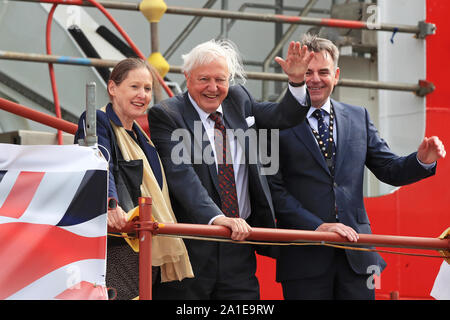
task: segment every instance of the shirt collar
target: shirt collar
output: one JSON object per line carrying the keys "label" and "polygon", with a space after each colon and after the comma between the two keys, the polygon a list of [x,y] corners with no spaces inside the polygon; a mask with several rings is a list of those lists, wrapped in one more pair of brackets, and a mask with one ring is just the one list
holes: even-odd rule
{"label": "shirt collar", "polygon": [[108,103],[107,107],[106,108],[106,113],[108,117],[114,124],[118,126],[123,127],[123,126],[119,118],[115,112],[114,111],[113,106],[112,108],[112,103]]}
{"label": "shirt collar", "polygon": [[[190,95],[188,91],[188,96],[192,104],[199,115],[199,116],[203,123],[205,121],[209,118],[210,113],[205,112],[204,110],[200,108],[193,98]],[[222,114],[223,117],[223,112],[222,105],[218,105],[220,106],[216,109],[216,112],[218,112]]]}
{"label": "shirt collar", "polygon": [[[106,109],[106,113],[108,117],[116,126],[123,127],[121,121],[115,112],[112,106],[112,103],[108,103]],[[133,131],[138,132],[135,122],[133,121],[132,127]]]}
{"label": "shirt collar", "polygon": [[[327,116],[328,115],[330,114],[331,106],[331,102],[329,97],[323,105],[322,105],[321,109],[326,111]],[[311,106],[307,114],[307,118],[313,117],[312,114],[316,109],[315,107]]]}

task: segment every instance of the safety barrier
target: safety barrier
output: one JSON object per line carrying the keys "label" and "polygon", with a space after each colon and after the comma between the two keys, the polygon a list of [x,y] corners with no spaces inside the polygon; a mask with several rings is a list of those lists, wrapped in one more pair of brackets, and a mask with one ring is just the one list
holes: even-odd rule
{"label": "safety barrier", "polygon": [[[440,238],[415,237],[367,234],[359,234],[358,242],[352,242],[334,232],[324,232],[300,230],[259,228],[253,228],[249,237],[243,241],[232,241],[230,228],[222,226],[176,223],[159,223],[152,220],[151,213],[151,206],[152,202],[150,197],[140,197],[139,202],[139,219],[131,221],[121,230],[110,228],[107,232],[114,233],[136,233],[139,240],[139,289],[140,299],[145,300],[152,298],[152,283],[151,252],[152,236],[159,235],[187,237],[195,237],[200,240],[217,241],[231,241],[237,244],[250,242],[265,245],[315,245],[332,246],[343,249],[356,250],[366,250],[399,254],[404,254],[445,259],[450,263],[450,238]],[[439,251],[441,255],[429,255],[397,252],[363,248],[367,246],[433,250]]]}

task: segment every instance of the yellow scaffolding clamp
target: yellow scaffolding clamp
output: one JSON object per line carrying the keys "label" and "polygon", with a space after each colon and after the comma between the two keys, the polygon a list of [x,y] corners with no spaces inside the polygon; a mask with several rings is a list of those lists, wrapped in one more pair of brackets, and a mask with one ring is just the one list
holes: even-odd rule
{"label": "yellow scaffolding clamp", "polygon": [[169,72],[170,66],[160,52],[153,52],[149,57],[147,60],[158,72],[162,78]]}
{"label": "yellow scaffolding clamp", "polygon": [[[156,28],[156,24],[160,21],[161,18],[167,9],[167,5],[165,4],[164,0],[142,0],[139,5],[139,9],[149,22],[151,26]],[[162,79],[169,72],[170,66],[168,63],[159,51],[159,46],[157,40],[155,43],[155,47],[151,48],[154,50],[147,60],[158,72]]]}
{"label": "yellow scaffolding clamp", "polygon": [[160,19],[167,9],[167,5],[165,4],[164,0],[142,0],[139,5],[139,9],[147,19],[150,22],[159,22]]}

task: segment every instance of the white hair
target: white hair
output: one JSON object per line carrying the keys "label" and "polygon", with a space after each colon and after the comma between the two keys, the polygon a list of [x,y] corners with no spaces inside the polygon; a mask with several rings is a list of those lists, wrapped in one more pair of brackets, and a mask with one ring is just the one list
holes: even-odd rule
{"label": "white hair", "polygon": [[230,77],[229,79],[230,83],[234,83],[235,78],[240,78],[241,83],[245,83],[245,72],[242,64],[242,60],[235,44],[229,40],[217,40],[212,39],[212,40],[202,43],[193,48],[189,53],[182,55],[183,62],[182,71],[189,74],[191,70],[200,65],[207,64],[220,57],[223,57],[226,61]]}

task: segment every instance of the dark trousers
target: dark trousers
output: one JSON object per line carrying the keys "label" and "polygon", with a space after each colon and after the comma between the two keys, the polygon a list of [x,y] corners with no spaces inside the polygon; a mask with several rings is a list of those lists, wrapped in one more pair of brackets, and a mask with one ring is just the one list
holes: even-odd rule
{"label": "dark trousers", "polygon": [[282,282],[283,293],[285,300],[375,300],[375,295],[374,289],[370,289],[368,284],[370,275],[359,275],[354,272],[349,264],[344,250],[340,249],[334,249],[334,259],[327,271],[323,274],[316,277],[299,279]]}
{"label": "dark trousers", "polygon": [[204,256],[206,263],[202,263],[202,269],[197,269],[193,263],[195,278],[155,284],[153,291],[153,300],[168,300],[172,299],[179,300],[256,300],[260,299],[259,290],[259,284],[255,275],[256,269],[256,259],[253,246],[244,244],[220,243],[213,244],[215,248],[212,253]]}

